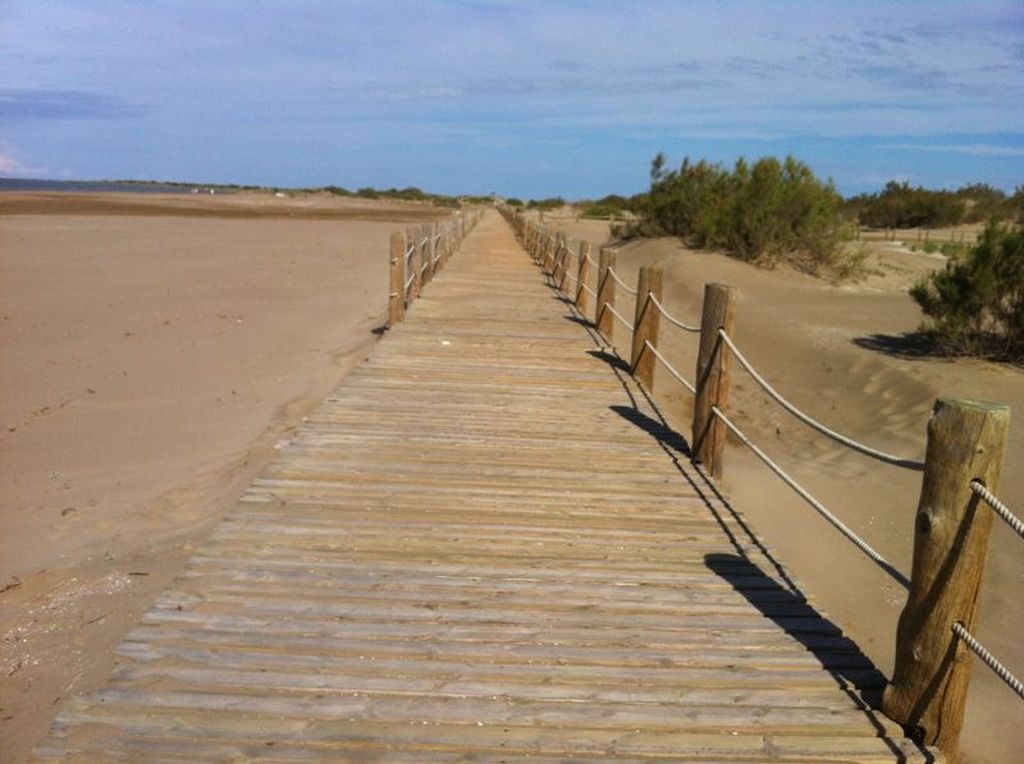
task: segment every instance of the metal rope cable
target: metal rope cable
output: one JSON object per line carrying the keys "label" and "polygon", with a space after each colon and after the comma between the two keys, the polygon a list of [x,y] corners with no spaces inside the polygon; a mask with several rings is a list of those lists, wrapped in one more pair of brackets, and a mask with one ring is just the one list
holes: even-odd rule
{"label": "metal rope cable", "polygon": [[755,444],[716,406],[711,406],[711,412],[719,419],[749,448],[779,477],[849,540],[891,576],[896,581],[909,589],[909,580],[879,553],[808,492]]}
{"label": "metal rope cable", "polygon": [[612,304],[605,302],[603,307],[612,313],[612,315],[616,318],[630,331],[634,331],[634,326],[619,314]]}
{"label": "metal rope cable", "polygon": [[1012,511],[978,480],[973,480],[970,485],[971,490],[987,503],[993,511],[1011,527],[1020,537],[1024,538],[1024,521],[1012,513]]}
{"label": "metal rope cable", "polygon": [[719,329],[719,335],[732,351],[739,362],[766,393],[790,413],[801,421],[822,434],[865,455],[893,465],[917,471],[924,471],[924,462],[907,459],[880,451],[850,438],[829,428],[800,410],[781,395],[762,377],[740,351],[724,329]]}
{"label": "metal rope cable", "polygon": [[696,390],[694,386],[684,378],[680,374],[661,354],[653,344],[649,340],[645,340],[645,347],[654,354],[657,359],[661,362],[669,373],[678,381],[692,394],[696,395]]}
{"label": "metal rope cable", "polygon": [[685,331],[689,332],[700,333],[701,327],[687,324],[672,316],[664,307],[653,293],[649,292],[648,297],[658,309],[662,315],[672,324]]}
{"label": "metal rope cable", "polygon": [[614,281],[628,293],[632,295],[636,295],[639,293],[630,287],[621,280],[615,272],[614,268],[608,268],[607,271],[610,274]]}
{"label": "metal rope cable", "polygon": [[1022,699],[1024,699],[1024,682],[1015,676],[989,651],[958,621],[952,625],[952,631],[960,639]]}

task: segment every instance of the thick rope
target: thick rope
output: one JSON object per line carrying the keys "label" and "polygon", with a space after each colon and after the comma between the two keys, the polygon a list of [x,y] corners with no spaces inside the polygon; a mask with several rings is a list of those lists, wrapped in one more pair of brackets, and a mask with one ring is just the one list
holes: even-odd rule
{"label": "thick rope", "polygon": [[879,553],[808,492],[755,444],[716,406],[711,406],[712,413],[732,431],[740,441],[754,452],[767,466],[841,533],[894,579],[908,589],[910,581]]}
{"label": "thick rope", "polygon": [[628,293],[632,295],[636,295],[638,294],[637,290],[633,289],[623,282],[618,276],[615,272],[614,268],[608,268],[606,273],[610,274],[614,281]]}
{"label": "thick rope", "polygon": [[1011,672],[989,651],[979,642],[970,633],[960,622],[955,622],[952,626],[952,631],[960,639],[1022,699],[1024,699],[1024,683]]}
{"label": "thick rope", "polygon": [[612,304],[605,302],[603,308],[611,312],[613,316],[619,320],[630,332],[634,331],[633,325],[624,318],[618,312]]}
{"label": "thick rope", "polygon": [[579,286],[589,294],[595,298],[599,295],[585,283],[581,282],[580,281]]}
{"label": "thick rope", "polygon": [[883,452],[861,443],[831,429],[803,412],[777,392],[756,370],[742,354],[724,329],[719,329],[719,335],[732,351],[739,362],[766,393],[796,418],[822,434],[865,455],[893,465],[917,471],[924,471],[924,462],[911,460]]}
{"label": "thick rope", "polygon": [[701,327],[687,324],[672,316],[664,307],[653,293],[649,292],[648,297],[666,320],[670,323],[683,330],[688,332],[701,333]]}
{"label": "thick rope", "polygon": [[986,487],[980,482],[975,480],[970,483],[971,490],[987,503],[997,515],[1007,523],[1020,537],[1024,538],[1024,521],[1012,513],[1010,509],[1002,502]]}
{"label": "thick rope", "polygon": [[407,291],[414,281],[415,279],[415,274],[411,275],[406,281],[404,287],[406,291]]}
{"label": "thick rope", "polygon": [[692,394],[696,395],[696,390],[694,386],[679,374],[679,373],[661,354],[653,344],[649,340],[645,340],[645,347],[652,352],[655,356],[664,366],[669,373],[678,381]]}

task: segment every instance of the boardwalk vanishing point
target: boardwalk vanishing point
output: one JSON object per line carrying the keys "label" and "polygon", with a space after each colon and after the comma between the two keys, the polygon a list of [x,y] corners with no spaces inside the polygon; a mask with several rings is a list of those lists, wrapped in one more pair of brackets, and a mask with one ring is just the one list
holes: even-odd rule
{"label": "boardwalk vanishing point", "polygon": [[872,708],[885,679],[835,625],[813,608],[738,514],[686,457],[687,444],[664,424],[656,408],[595,334],[546,283],[497,212],[489,211],[407,315],[309,417],[120,646],[121,662],[105,688],[67,701],[35,757],[75,761],[582,761],[603,759],[685,761],[931,761],[935,754],[906,740],[900,727]]}

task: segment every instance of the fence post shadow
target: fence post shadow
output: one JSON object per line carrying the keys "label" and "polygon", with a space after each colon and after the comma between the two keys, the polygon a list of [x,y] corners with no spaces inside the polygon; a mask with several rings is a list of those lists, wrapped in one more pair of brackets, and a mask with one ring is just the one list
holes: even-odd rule
{"label": "fence post shadow", "polygon": [[[864,713],[866,718],[893,753],[899,756],[905,752],[889,732],[894,725],[881,712],[882,693],[888,680],[835,623],[817,611],[798,590],[784,587],[747,557],[724,553],[705,554],[704,560],[707,567],[726,582],[764,616],[804,647],[817,660],[856,707]],[[918,750],[929,762],[935,759],[927,749],[918,746]]]}

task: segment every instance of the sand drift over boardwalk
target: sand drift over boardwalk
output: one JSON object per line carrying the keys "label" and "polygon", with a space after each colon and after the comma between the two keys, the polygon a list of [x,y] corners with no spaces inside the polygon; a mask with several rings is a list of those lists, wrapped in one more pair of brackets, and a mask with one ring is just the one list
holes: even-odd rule
{"label": "sand drift over boardwalk", "polygon": [[642,392],[544,283],[497,214],[490,213],[379,346],[307,420],[119,648],[125,660],[106,687],[66,703],[38,755],[125,760],[319,756],[325,760],[559,760],[565,757],[736,760],[883,761],[927,758],[862,701],[883,679],[835,625],[809,605],[742,520],[682,458],[686,446],[663,427]]}

